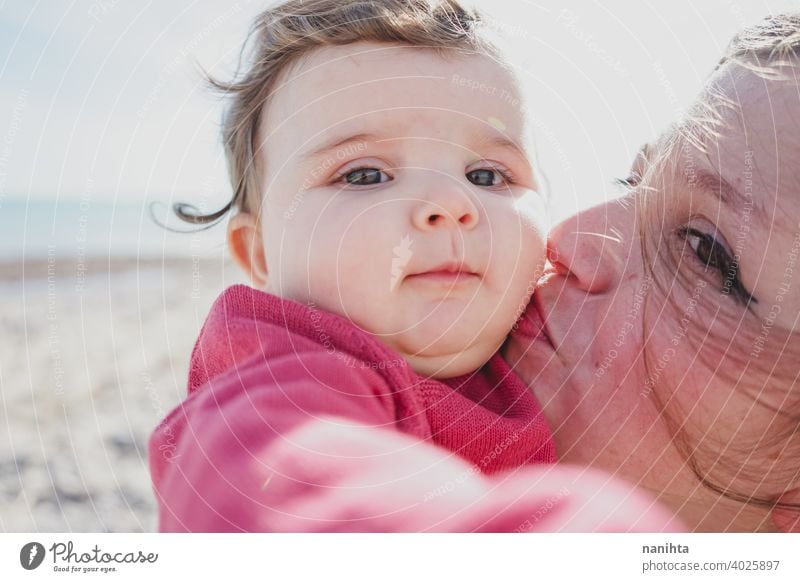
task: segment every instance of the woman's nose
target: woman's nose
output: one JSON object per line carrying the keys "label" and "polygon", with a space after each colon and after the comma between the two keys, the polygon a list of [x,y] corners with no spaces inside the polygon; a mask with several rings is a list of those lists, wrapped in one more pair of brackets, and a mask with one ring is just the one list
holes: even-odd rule
{"label": "woman's nose", "polygon": [[477,225],[479,215],[478,210],[470,195],[461,185],[445,180],[436,180],[434,184],[428,184],[425,192],[417,199],[412,218],[414,225],[421,230],[428,230],[444,228],[461,228],[472,229]]}
{"label": "woman's nose", "polygon": [[548,259],[559,273],[569,276],[578,287],[587,293],[602,293],[612,288],[619,282],[635,248],[634,243],[637,238],[637,213],[632,199],[619,199],[588,209],[573,216],[551,229],[548,239]]}

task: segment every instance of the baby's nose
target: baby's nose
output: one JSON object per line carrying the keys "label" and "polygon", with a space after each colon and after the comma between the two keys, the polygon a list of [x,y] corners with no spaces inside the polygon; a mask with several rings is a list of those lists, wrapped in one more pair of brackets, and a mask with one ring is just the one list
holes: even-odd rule
{"label": "baby's nose", "polygon": [[444,185],[439,181],[427,194],[419,199],[414,211],[413,220],[415,226],[421,230],[427,230],[439,228],[463,228],[470,229],[475,227],[478,222],[478,210],[469,194],[454,184]]}

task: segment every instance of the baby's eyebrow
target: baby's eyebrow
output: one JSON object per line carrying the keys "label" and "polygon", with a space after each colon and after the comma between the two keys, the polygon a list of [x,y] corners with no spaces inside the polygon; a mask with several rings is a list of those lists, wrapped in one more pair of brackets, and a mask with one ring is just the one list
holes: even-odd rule
{"label": "baby's eyebrow", "polygon": [[[311,151],[300,154],[300,159],[304,161],[318,158],[335,151],[340,148],[349,145],[361,142],[370,141],[378,141],[388,139],[387,136],[367,132],[343,137],[336,136],[322,143]],[[504,135],[485,135],[485,134],[475,139],[475,145],[480,146],[494,146],[511,150],[522,157],[527,159],[527,155],[517,142]]]}
{"label": "baby's eyebrow", "polygon": [[517,157],[526,167],[530,169],[531,163],[528,153],[514,140],[504,135],[491,135],[489,136],[485,136],[477,142],[479,146],[493,146],[505,149]]}
{"label": "baby's eyebrow", "polygon": [[368,132],[366,133],[360,133],[343,137],[337,136],[328,140],[312,150],[304,153],[299,156],[302,162],[314,161],[331,153],[342,147],[368,141],[376,141],[384,137],[374,133]]}

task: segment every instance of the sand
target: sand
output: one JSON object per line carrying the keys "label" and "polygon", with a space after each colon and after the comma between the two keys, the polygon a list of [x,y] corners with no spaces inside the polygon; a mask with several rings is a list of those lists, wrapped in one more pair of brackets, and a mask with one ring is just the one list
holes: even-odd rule
{"label": "sand", "polygon": [[151,431],[168,412],[184,398],[190,351],[212,302],[226,286],[246,281],[236,267],[222,259],[95,259],[84,261],[47,258],[36,261],[0,263],[0,488],[0,532],[129,532],[154,531],[157,527],[156,506],[148,471],[147,442]]}

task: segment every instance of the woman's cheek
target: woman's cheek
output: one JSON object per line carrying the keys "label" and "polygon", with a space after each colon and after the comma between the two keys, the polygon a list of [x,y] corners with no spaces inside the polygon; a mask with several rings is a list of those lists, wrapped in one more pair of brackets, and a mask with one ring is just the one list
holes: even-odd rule
{"label": "woman's cheek", "polygon": [[643,357],[645,330],[649,329],[644,322],[646,289],[640,288],[630,293],[623,293],[621,289],[617,290],[614,300],[609,309],[598,309],[591,315],[597,319],[597,333],[589,348],[592,359],[592,376],[591,381],[599,383],[604,382],[611,382],[614,389],[620,387],[623,381],[627,387],[633,386],[640,391],[645,389]]}

